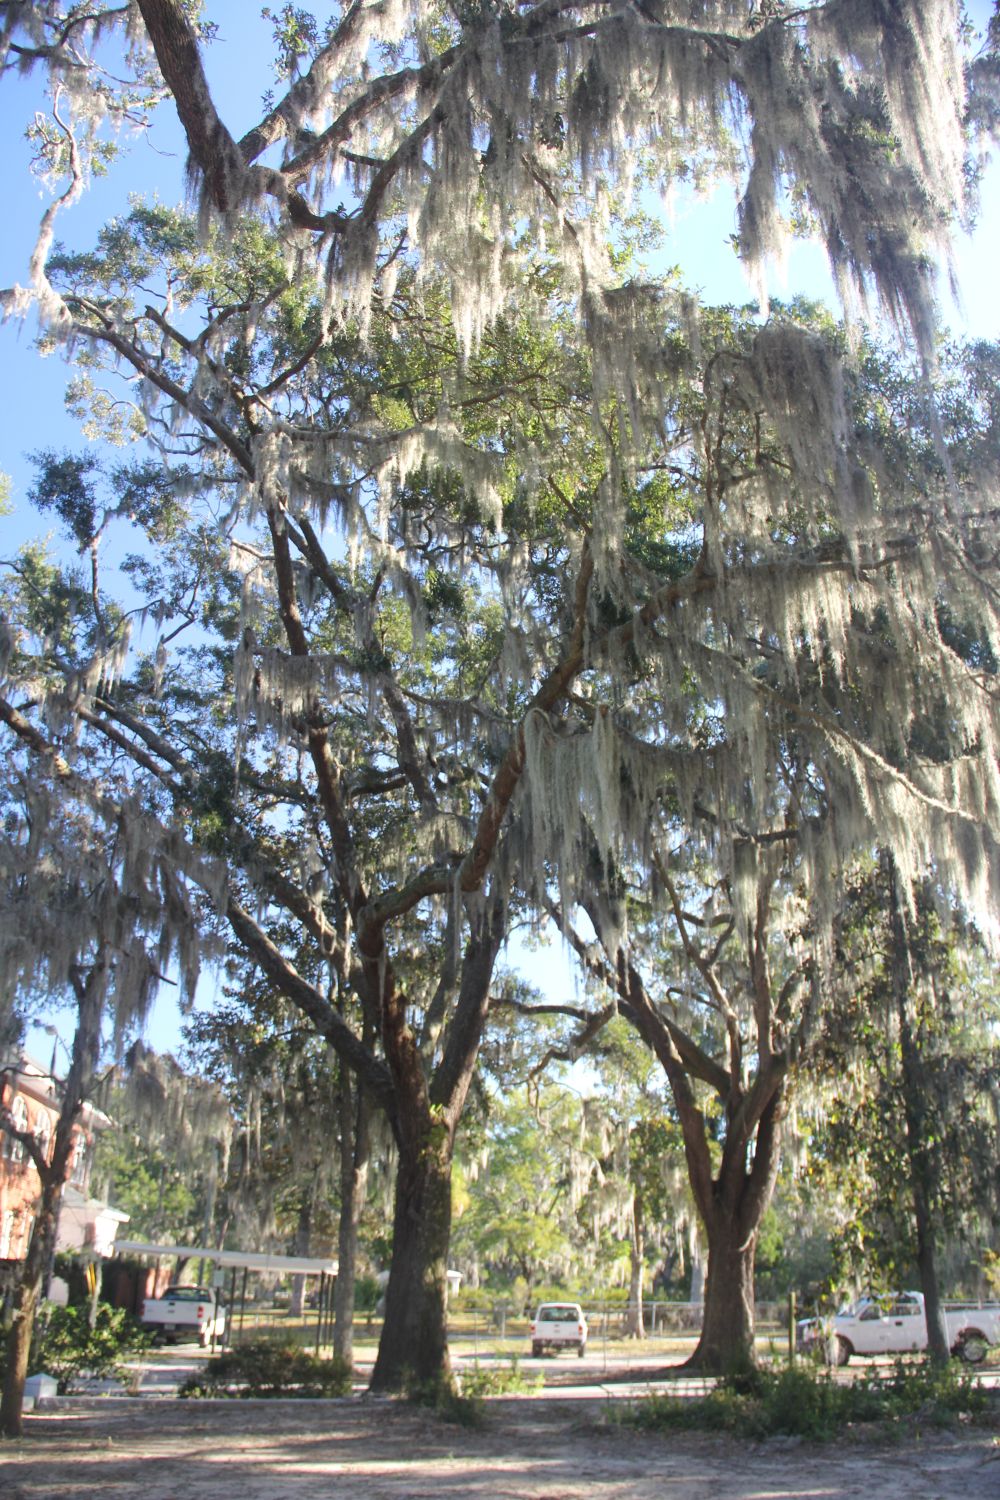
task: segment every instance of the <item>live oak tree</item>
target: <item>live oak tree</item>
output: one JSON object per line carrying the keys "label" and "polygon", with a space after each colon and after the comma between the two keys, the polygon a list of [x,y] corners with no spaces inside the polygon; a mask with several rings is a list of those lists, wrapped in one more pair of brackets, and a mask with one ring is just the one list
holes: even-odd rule
{"label": "live oak tree", "polygon": [[[653,754],[635,730],[642,729],[647,711],[662,716],[662,705],[667,701],[662,679],[643,680],[640,691],[637,677],[634,722],[620,710],[615,724],[609,712],[599,705],[596,712],[586,696],[578,694],[563,721],[549,719],[547,728],[537,712],[528,721],[527,752],[529,794],[535,798],[535,808],[523,803],[513,824],[513,847],[532,854],[533,841],[542,840],[542,849],[555,849],[569,891],[583,900],[594,899],[585,879],[581,886],[579,876],[592,868],[592,861],[575,859],[575,842],[580,828],[586,828],[592,840],[595,828],[605,843],[620,848],[626,840],[634,853],[646,838],[646,821],[650,814],[650,796],[673,778],[671,795],[683,806],[677,792],[677,767],[692,766],[704,785],[693,792],[687,822],[702,818],[704,806],[714,798],[712,842],[724,846],[728,842],[736,858],[742,858],[744,884],[735,891],[746,907],[747,875],[755,869],[754,849],[774,842],[778,848],[786,837],[790,807],[797,809],[796,839],[805,849],[801,864],[815,899],[822,907],[822,898],[830,890],[830,878],[840,852],[836,844],[830,861],[830,844],[820,835],[829,825],[830,808],[839,807],[843,817],[852,795],[858,792],[859,774],[873,774],[876,786],[892,789],[901,799],[901,806],[928,812],[929,802],[934,826],[946,836],[954,818],[949,808],[927,792],[921,780],[939,775],[934,762],[925,764],[918,754],[912,766],[894,766],[871,745],[870,700],[862,695],[858,720],[846,730],[847,714],[842,703],[832,716],[830,696],[840,691],[840,682],[832,672],[822,678],[809,661],[807,636],[801,636],[796,669],[802,668],[802,682],[818,695],[805,707],[792,700],[789,718],[783,718],[777,711],[785,702],[773,685],[776,665],[780,664],[780,642],[765,642],[763,649],[758,634],[741,638],[749,646],[749,665],[758,662],[761,669],[752,676],[752,690],[774,705],[773,720],[760,719],[761,741],[754,748],[757,756],[766,745],[763,734],[772,722],[778,735],[775,753],[787,763],[773,781],[775,802],[765,804],[760,814],[778,822],[755,826],[750,823],[746,788],[737,805],[737,816],[727,813],[722,799],[726,789],[724,777],[730,768],[739,771],[747,750],[744,748],[745,727],[738,724],[736,746],[728,745],[719,731],[720,720],[715,697],[721,690],[710,677],[702,704],[693,704],[688,690],[690,673],[679,708],[680,720],[692,736],[692,743],[669,745],[663,749],[653,745]],[[689,460],[688,485],[682,504],[678,501],[678,538],[655,560],[668,577],[662,591],[665,602],[677,602],[688,594],[695,598],[714,589],[696,562],[689,562],[690,539],[683,536],[691,513],[691,496],[704,492],[698,485],[698,465],[703,462],[710,477],[713,464],[718,472],[728,457],[724,443],[716,440],[706,456]],[[875,636],[860,611],[853,612],[842,622],[844,659],[850,662],[850,670],[860,681],[876,664],[882,674],[883,688],[888,689],[892,679],[885,673],[884,622]],[[218,785],[206,779],[206,790],[211,793],[198,834],[213,847],[230,852],[234,847],[231,801],[220,802]],[[647,537],[646,512],[637,493],[630,551],[637,567],[648,568],[646,557],[651,553]],[[733,401],[724,436],[733,443],[749,429],[757,443],[763,429],[756,417],[748,425],[746,409],[726,390],[726,401]],[[624,927],[613,921],[606,925],[611,906],[594,906],[595,926],[602,927],[609,957],[616,968],[621,967],[616,948]],[[273,972],[296,996],[311,994],[299,988],[300,978],[286,961],[275,962],[273,944],[261,947]],[[902,819],[898,825],[899,849],[915,860],[923,849],[921,827],[915,823],[906,827]],[[191,695],[190,681],[160,691],[170,693],[167,702],[172,712],[171,729],[176,736],[180,721],[176,709]],[[635,640],[635,626],[632,622],[605,626],[603,636],[594,634],[597,645],[616,639]],[[763,1176],[755,1185],[755,1209],[766,1202],[757,1190],[772,1180],[773,1152],[762,1152],[758,1165]],[[966,667],[941,638],[941,664],[955,672],[959,687]],[[887,599],[903,609],[897,623],[901,633],[914,630],[918,622],[909,614],[912,599]],[[737,345],[734,351],[726,346],[730,335],[726,331],[719,358],[731,358],[737,370],[752,361]],[[843,575],[849,579],[854,600],[864,601],[867,583],[862,574],[861,585],[852,568],[843,563]],[[893,545],[892,560],[897,566],[914,546],[912,530]],[[839,747],[842,735],[849,753],[847,781],[843,780],[842,759],[829,757],[829,740]],[[825,543],[821,563],[828,568],[832,559],[835,571],[840,541],[832,534]],[[734,1327],[745,1348],[748,1337],[746,1317],[731,1325],[728,1316],[721,1317],[728,1303],[720,1303],[720,1321]],[[277,788],[273,781],[263,784],[258,776],[249,791],[272,796]],[[790,1059],[786,1052],[771,1071],[776,1080],[782,1077]],[[329,1014],[318,1005],[314,990],[309,1001],[330,1031]],[[246,940],[244,908],[237,908],[237,934]],[[742,1307],[747,1309],[746,1276],[741,1276],[734,1284],[743,1286]],[[903,656],[901,667],[904,683],[913,661]],[[120,716],[122,710],[109,698],[100,701],[109,705],[108,712]],[[529,867],[544,869],[544,857],[523,861]],[[342,1046],[351,1046],[338,1026],[332,1027]],[[716,656],[711,640],[704,657],[712,665]],[[764,563],[761,581],[767,581],[775,565]],[[196,731],[200,743],[205,743],[204,723],[199,721]],[[242,860],[251,846],[256,853],[263,835],[242,850]],[[753,449],[758,468],[765,454],[763,447]],[[731,1234],[737,1226],[730,1213],[725,1231]],[[159,754],[165,741],[157,730],[156,749]],[[778,468],[777,448],[766,456]],[[721,663],[726,671],[736,658],[732,654]],[[383,791],[386,783],[377,779],[373,782],[376,791]],[[164,708],[149,704],[149,712],[163,714]],[[706,1345],[716,1359],[717,1344]],[[199,655],[198,666],[204,672],[204,654]],[[775,1123],[776,1113],[772,1109],[766,1119]],[[764,1160],[771,1160],[772,1166],[764,1173]],[[812,727],[819,731],[814,737],[805,732]],[[827,650],[829,634],[823,636],[823,648]],[[919,520],[919,508],[908,519]],[[682,569],[692,569],[686,582]],[[716,1338],[706,1324],[706,1337]],[[972,514],[974,538],[977,516]],[[825,629],[832,617],[829,613],[824,620]],[[220,842],[220,826],[227,834]],[[939,845],[947,853],[944,836]],[[274,848],[275,834],[268,834]],[[740,1156],[734,1146],[734,1161]],[[377,846],[381,855],[386,845]],[[680,574],[679,583],[671,575]]]}
{"label": "live oak tree", "polygon": [[828,1019],[821,1055],[821,1097],[814,1130],[815,1176],[844,1195],[843,1225],[836,1239],[840,1273],[892,1289],[916,1271],[925,1298],[930,1356],[942,1363],[951,1354],[942,1308],[941,1256],[952,1243],[961,1247],[964,1261],[980,1261],[993,1240],[1000,1183],[997,1166],[1000,1125],[997,1096],[996,990],[980,937],[959,912],[942,910],[926,884],[907,896],[897,890],[892,858],[885,853],[858,870],[849,886],[839,936],[843,977]]}
{"label": "live oak tree", "polygon": [[[443,1315],[452,1147],[486,1011],[493,964],[504,930],[508,885],[482,886],[516,779],[519,673],[564,627],[557,567],[566,549],[558,497],[531,537],[538,570],[523,583],[510,580],[511,555],[528,545],[519,528],[500,536],[486,496],[473,496],[457,477],[423,463],[401,486],[402,505],[380,538],[377,498],[362,467],[354,484],[324,482],[322,504],[347,502],[365,562],[331,551],[307,517],[274,512],[255,526],[233,520],[226,550],[212,530],[213,508],[239,479],[227,449],[206,453],[199,432],[162,432],[153,412],[148,423],[170,468],[122,465],[104,481],[82,461],[42,455],[36,498],[57,511],[93,559],[100,526],[127,512],[146,528],[145,550],[125,565],[161,623],[161,645],[119,686],[97,692],[85,709],[87,723],[109,756],[131,755],[135,774],[165,825],[178,815],[231,881],[224,911],[234,939],[335,1048],[391,1122],[399,1153],[399,1191],[381,1380],[397,1385],[411,1368],[424,1380],[446,1368]],[[275,276],[269,336],[258,329],[258,363],[239,377],[274,385],[258,364],[265,343],[290,369],[267,399],[301,404],[301,420],[355,445],[369,423],[384,435],[441,400],[441,353],[454,364],[454,340],[429,288],[420,299],[401,285],[387,332],[375,330],[367,353],[347,335],[302,375],[300,319],[310,316],[310,299],[286,284],[264,238],[242,236],[228,262],[198,252],[189,224],[164,211],[138,211],[103,237],[100,256],[59,259],[68,294],[81,306],[156,265],[168,286],[184,272],[205,303]],[[503,412],[509,435],[497,441],[493,480],[521,511],[506,446],[551,419],[569,440],[580,406],[574,381],[555,372],[579,363],[557,334],[498,324],[469,368],[458,409],[473,441]],[[328,983],[305,977],[318,968],[359,998],[357,1031],[330,1000]],[[557,443],[551,467],[562,476],[587,462],[586,433],[569,459]],[[559,691],[574,669],[555,656],[540,701]],[[392,923],[398,935],[391,963],[381,936]],[[242,884],[265,917],[259,922],[237,894]],[[161,348],[158,328],[156,360],[167,364],[186,351]],[[304,943],[312,956],[301,974],[291,960]],[[7,724],[21,734],[26,720],[9,704]],[[461,447],[463,435],[453,420],[443,444]],[[504,616],[525,624],[504,644]],[[188,651],[176,642],[196,624],[200,633]],[[74,682],[79,666],[51,652]],[[86,605],[97,617],[100,589]],[[570,643],[583,633],[571,616]]]}
{"label": "live oak tree", "polygon": [[[634,657],[591,679],[563,714],[532,717],[527,742],[526,819],[538,869],[541,850],[557,851],[543,896],[589,969],[603,978],[664,1065],[683,1129],[693,1189],[710,1245],[705,1322],[696,1361],[718,1367],[752,1356],[753,1247],[777,1170],[781,1120],[795,1075],[814,1043],[833,958],[832,936],[847,854],[887,836],[909,880],[933,867],[937,884],[995,921],[994,750],[977,759],[997,732],[990,670],[996,630],[987,529],[994,483],[975,458],[996,422],[988,353],[965,354],[942,374],[936,435],[898,366],[869,350],[843,363],[815,331],[844,384],[843,458],[869,492],[872,508],[857,531],[827,512],[813,544],[805,540],[818,512],[792,498],[818,492],[799,467],[798,432],[775,423],[775,406],[741,383],[773,339],[807,337],[805,328],[757,330],[715,318],[715,347],[687,413],[693,439],[674,464],[686,507],[678,509],[673,556],[656,560],[678,571],[674,610],[644,638],[634,616],[627,626]],[[717,1096],[722,1160],[714,1167],[702,1093]],[[586,911],[600,946],[598,957],[573,927],[574,908]],[[685,515],[701,543],[696,562],[684,572]],[[904,580],[927,563],[930,598]],[[757,531],[744,499],[762,485]],[[941,494],[944,513],[918,519],[933,494]],[[644,555],[641,524],[624,555]],[[820,454],[813,428],[805,462]],[[961,725],[965,704],[979,726]]]}
{"label": "live oak tree", "polygon": [[[4,1020],[62,1003],[73,1013],[69,1070],[57,1087],[59,1110],[51,1142],[19,1129],[11,1117],[1,1123],[30,1160],[42,1184],[32,1235],[19,1275],[7,1343],[0,1425],[8,1436],[21,1431],[23,1392],[38,1301],[53,1258],[61,1197],[72,1170],[83,1106],[98,1099],[98,1070],[107,1022],[119,1044],[143,1019],[168,967],[188,994],[194,989],[204,946],[193,911],[189,874],[194,867],[202,880],[206,872],[200,861],[161,828],[149,824],[114,771],[99,781],[87,776],[79,753],[52,754],[43,734],[14,710],[20,733],[6,748],[0,843],[0,1015]],[[4,629],[2,671],[6,682],[16,679],[32,695],[45,693],[61,660],[91,650],[101,613],[77,609],[87,592],[75,578],[61,582],[40,549],[28,547],[7,572],[2,586]],[[16,634],[5,625],[17,619]]]}
{"label": "live oak tree", "polygon": [[[925,367],[933,356],[932,261],[962,205],[965,92],[953,4],[551,3],[458,12],[427,5],[351,4],[324,30],[299,17],[281,43],[286,90],[239,140],[215,108],[189,11],[175,0],[141,0],[120,10],[10,4],[2,15],[7,61],[41,68],[56,96],[37,150],[67,199],[80,189],[101,138],[101,112],[152,106],[160,78],[185,134],[201,235],[160,209],[140,209],[108,230],[94,255],[50,255],[58,200],[45,216],[27,287],[6,296],[8,308],[40,310],[47,340],[63,340],[84,366],[72,399],[117,436],[151,441],[153,461],[121,465],[106,493],[68,474],[48,492],[96,569],[105,506],[162,553],[130,564],[159,645],[115,687],[126,638],[91,587],[95,639],[87,661],[61,656],[40,694],[16,683],[0,708],[5,725],[39,756],[56,756],[70,723],[95,759],[124,756],[159,820],[214,856],[228,879],[219,914],[268,978],[312,1019],[391,1119],[401,1157],[392,1271],[376,1385],[436,1377],[446,1366],[443,1317],[450,1164],[513,889],[542,891],[545,869],[566,870],[582,811],[603,854],[638,854],[665,752],[680,818],[692,821],[710,787],[715,846],[728,858],[772,836],[780,802],[768,779],[792,733],[801,738],[801,860],[823,911],[843,854],[874,835],[893,839],[908,876],[936,849],[944,878],[984,905],[995,882],[996,722],[980,681],[951,661],[934,625],[941,597],[955,616],[990,610],[984,530],[993,476],[922,469],[912,504],[886,432],[859,430],[831,338],[785,319],[733,336],[677,296],[620,279],[611,249],[623,196],[636,179],[666,189],[692,172],[729,171],[741,182],[739,252],[756,273],[782,239],[786,201],[823,239],[846,297],[870,294],[911,329]],[[371,1049],[295,967],[273,924],[290,920],[355,990],[379,1045]],[[909,727],[944,702],[951,744],[935,760],[906,754]],[[621,689],[642,676],[645,749],[632,755]],[[117,26],[129,36],[115,87],[98,72]],[[435,959],[403,978],[414,923]],[[126,414],[102,384],[113,368],[131,380]],[[878,679],[882,714],[864,719],[857,704]],[[745,878],[735,883],[735,921],[751,921]],[[825,811],[829,840],[809,839],[814,801]]]}
{"label": "live oak tree", "polygon": [[[717,1371],[743,1367],[753,1361],[755,1248],[760,1227],[775,1186],[790,1076],[811,1042],[816,1020],[815,987],[809,983],[810,950],[794,943],[794,928],[803,922],[792,901],[781,901],[780,855],[771,854],[753,880],[753,906],[743,925],[733,908],[731,889],[697,861],[685,871],[675,846],[671,867],[659,866],[667,910],[642,910],[646,900],[636,891],[627,916],[624,884],[620,880],[616,900],[583,900],[598,942],[589,944],[562,911],[556,914],[589,974],[617,998],[617,1009],[647,1044],[663,1068],[682,1138],[690,1189],[708,1249],[703,1324],[691,1365]],[[628,919],[631,939],[623,943],[622,930]]]}
{"label": "live oak tree", "polygon": [[9,757],[3,796],[3,832],[0,838],[0,1011],[6,1015],[13,1004],[62,997],[71,1008],[73,1035],[67,1075],[57,1083],[58,1113],[50,1141],[37,1136],[6,1115],[0,1123],[31,1161],[42,1186],[32,1236],[18,1276],[6,1351],[0,1425],[7,1436],[21,1432],[23,1394],[37,1306],[54,1254],[60,1202],[72,1170],[84,1106],[96,1099],[103,1024],[108,1019],[120,1037],[142,1020],[167,967],[176,966],[190,989],[197,978],[199,943],[185,881],[157,838],[150,837],[137,810],[124,819],[115,798],[90,786],[74,796],[69,768],[61,757],[24,757],[15,750]]}

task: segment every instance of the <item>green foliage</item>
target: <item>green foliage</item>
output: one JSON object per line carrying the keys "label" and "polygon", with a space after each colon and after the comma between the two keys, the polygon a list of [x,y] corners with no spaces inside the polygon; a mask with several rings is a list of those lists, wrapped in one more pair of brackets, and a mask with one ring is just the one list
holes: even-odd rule
{"label": "green foliage", "polygon": [[317,47],[319,40],[319,30],[315,19],[308,11],[290,4],[286,4],[275,10],[265,6],[261,12],[262,18],[272,21],[273,37],[277,54],[274,65],[276,77],[281,80],[295,77],[300,68],[300,60],[309,56]]}
{"label": "green foliage", "polygon": [[757,1246],[755,1284],[756,1296],[762,1300],[780,1300],[793,1289],[801,1302],[811,1304],[829,1287],[833,1274],[832,1236],[839,1224],[835,1213],[841,1202],[839,1195],[824,1194],[808,1176],[783,1167],[776,1189],[774,1201],[763,1218]]}
{"label": "green foliage", "polygon": [[355,1310],[366,1313],[373,1313],[377,1307],[382,1294],[382,1289],[377,1278],[369,1273],[357,1276],[355,1283]]}
{"label": "green foliage", "polygon": [[337,1357],[325,1359],[308,1352],[290,1340],[279,1342],[261,1339],[227,1350],[211,1359],[200,1373],[191,1377],[180,1389],[179,1394],[185,1398],[215,1396],[249,1398],[328,1398],[350,1395],[352,1370],[350,1364]]}
{"label": "green foliage", "polygon": [[994,1297],[1000,1296],[1000,1253],[986,1251],[983,1256],[982,1267],[984,1275],[991,1292]]}
{"label": "green foliage", "polygon": [[516,1354],[506,1363],[483,1367],[477,1359],[472,1368],[464,1367],[460,1377],[461,1396],[466,1399],[481,1399],[485,1397],[532,1393],[540,1391],[544,1385],[544,1376],[540,1374],[526,1378],[520,1367],[520,1362]]}
{"label": "green foliage", "polygon": [[[849,892],[842,929],[840,956],[845,978],[843,992],[828,1018],[823,1068],[834,1082],[824,1126],[814,1140],[813,1177],[835,1179],[843,1194],[846,1214],[834,1240],[835,1263],[844,1280],[861,1275],[872,1285],[906,1285],[918,1257],[913,1184],[918,1179],[932,1219],[936,1246],[985,1242],[1000,1198],[996,1121],[988,1102],[997,1064],[995,981],[975,933],[955,915],[949,928],[943,926],[932,889],[915,889],[907,941],[910,974],[904,989],[910,1044],[908,1060],[904,1050],[897,989],[908,956],[896,952],[889,921],[885,871],[879,867],[861,874]],[[844,1069],[844,1056],[852,1057],[853,1068]]]}
{"label": "green foliage", "polygon": [[614,1420],[639,1429],[666,1432],[685,1430],[725,1432],[740,1438],[755,1440],[778,1435],[795,1436],[826,1442],[854,1424],[910,1425],[915,1417],[930,1425],[946,1425],[959,1419],[984,1418],[995,1409],[994,1396],[967,1373],[926,1364],[906,1365],[899,1361],[889,1379],[873,1375],[844,1385],[830,1375],[799,1366],[776,1371],[755,1370],[721,1382],[708,1396],[691,1399],[656,1393],[614,1415]]}
{"label": "green foliage", "polygon": [[115,1205],[130,1214],[130,1232],[141,1238],[184,1241],[189,1232],[200,1226],[203,1213],[203,1199],[192,1188],[192,1173],[172,1154],[150,1145],[138,1131],[107,1131],[100,1141],[97,1168]]}
{"label": "green foliage", "polygon": [[76,456],[66,453],[60,455],[48,451],[33,455],[38,475],[28,497],[39,511],[55,511],[81,549],[90,545],[98,529],[98,503],[92,477],[100,472],[99,462],[91,455]]}
{"label": "green foliage", "polygon": [[4,585],[5,600],[18,609],[23,626],[30,636],[44,643],[48,656],[71,648],[81,620],[85,619],[89,606],[87,595],[77,572],[64,570],[52,562],[44,542],[31,542],[19,550],[13,569],[13,578]]}
{"label": "green foliage", "polygon": [[533,1107],[525,1095],[498,1096],[491,1100],[487,1132],[490,1159],[456,1224],[454,1234],[457,1248],[472,1247],[483,1265],[502,1285],[519,1278],[527,1293],[541,1275],[557,1273],[571,1253],[575,1227],[570,1210],[568,1172],[571,1142],[578,1127],[572,1105],[559,1090],[539,1096]]}
{"label": "green foliage", "polygon": [[150,1339],[126,1310],[98,1302],[91,1327],[89,1306],[75,1305],[52,1309],[45,1318],[37,1348],[36,1361],[38,1368],[56,1378],[60,1394],[70,1390],[76,1380],[82,1377],[120,1377],[124,1374],[123,1358],[148,1348]]}

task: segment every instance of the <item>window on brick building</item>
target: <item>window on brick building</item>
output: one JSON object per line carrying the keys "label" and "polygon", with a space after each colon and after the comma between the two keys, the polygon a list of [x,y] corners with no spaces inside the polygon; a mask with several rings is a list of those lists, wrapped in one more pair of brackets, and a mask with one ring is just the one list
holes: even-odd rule
{"label": "window on brick building", "polygon": [[[13,1163],[22,1162],[26,1156],[26,1151],[22,1142],[18,1140],[9,1132],[4,1132],[3,1156]],[[10,1110],[12,1121],[15,1128],[24,1132],[28,1127],[28,1118],[26,1106],[22,1097],[17,1096],[14,1100]]]}

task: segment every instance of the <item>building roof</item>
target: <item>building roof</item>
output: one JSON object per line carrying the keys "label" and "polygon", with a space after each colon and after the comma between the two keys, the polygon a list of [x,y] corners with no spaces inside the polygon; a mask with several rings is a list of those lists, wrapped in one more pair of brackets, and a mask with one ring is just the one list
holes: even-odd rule
{"label": "building roof", "polygon": [[62,1190],[60,1214],[62,1218],[69,1214],[84,1218],[84,1222],[88,1222],[98,1215],[121,1224],[129,1222],[130,1216],[127,1212],[113,1207],[105,1201],[92,1198],[81,1192],[70,1183],[66,1183]]}
{"label": "building roof", "polygon": [[181,1257],[210,1260],[222,1267],[233,1267],[274,1274],[337,1275],[339,1263],[337,1259],[301,1257],[251,1252],[219,1250],[209,1247],[172,1244],[160,1244],[118,1239],[115,1245],[116,1252],[121,1254],[142,1255],[156,1257]]}
{"label": "building roof", "polygon": [[[61,1093],[64,1081],[56,1076],[50,1069],[26,1053],[22,1053],[15,1058],[10,1058],[4,1062],[0,1071],[9,1075],[17,1091],[57,1113],[60,1109]],[[89,1129],[103,1130],[114,1124],[109,1116],[90,1102],[84,1102],[81,1120]]]}

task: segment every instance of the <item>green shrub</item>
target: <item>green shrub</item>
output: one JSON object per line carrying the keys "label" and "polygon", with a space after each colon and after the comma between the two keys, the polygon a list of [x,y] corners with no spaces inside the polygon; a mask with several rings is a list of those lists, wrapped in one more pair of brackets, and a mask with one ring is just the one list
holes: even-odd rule
{"label": "green shrub", "polygon": [[291,1340],[258,1339],[227,1350],[209,1360],[201,1372],[184,1383],[179,1392],[181,1397],[233,1396],[246,1398],[292,1397],[309,1398],[346,1396],[351,1392],[351,1366],[341,1358],[324,1359],[308,1352]]}
{"label": "green shrub", "polygon": [[472,1367],[463,1366],[460,1378],[460,1387],[462,1398],[481,1399],[485,1397],[527,1393],[541,1390],[544,1385],[544,1376],[540,1374],[527,1378],[521,1370],[518,1357],[514,1356],[506,1363],[482,1367],[477,1360]]}
{"label": "green shrub", "polygon": [[94,1323],[91,1328],[89,1306],[74,1305],[52,1308],[40,1324],[38,1342],[33,1362],[37,1368],[56,1378],[60,1394],[69,1391],[80,1377],[123,1377],[123,1357],[149,1348],[149,1336],[125,1310],[98,1303],[95,1308]]}
{"label": "green shrub", "polygon": [[892,1377],[881,1384],[896,1416],[905,1417],[916,1415],[946,1423],[956,1417],[980,1417],[990,1412],[995,1403],[995,1396],[971,1372],[955,1363],[939,1367],[923,1361],[917,1364],[907,1364],[900,1360],[895,1363]]}
{"label": "green shrub", "polygon": [[889,1426],[915,1417],[936,1425],[988,1413],[994,1405],[992,1395],[969,1374],[950,1367],[938,1370],[926,1364],[898,1365],[888,1379],[874,1373],[848,1384],[838,1383],[830,1372],[822,1373],[800,1366],[778,1371],[754,1370],[720,1382],[716,1389],[699,1399],[656,1394],[632,1404],[614,1418],[629,1426],[658,1431],[696,1430],[729,1432],[738,1437],[755,1439],[786,1434],[825,1442],[853,1424],[880,1422]]}
{"label": "green shrub", "polygon": [[355,1310],[360,1312],[371,1313],[375,1311],[381,1298],[383,1289],[374,1275],[359,1275],[355,1282]]}

